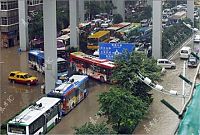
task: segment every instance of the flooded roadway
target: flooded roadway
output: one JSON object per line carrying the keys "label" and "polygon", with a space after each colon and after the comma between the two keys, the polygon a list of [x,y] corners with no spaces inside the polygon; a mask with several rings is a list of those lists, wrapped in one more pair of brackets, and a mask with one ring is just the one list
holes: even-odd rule
{"label": "flooded roadway", "polygon": [[[39,73],[28,68],[27,53],[28,52],[22,52],[20,55],[17,50],[18,46],[14,46],[16,47],[8,48],[1,48],[1,53],[0,51],[1,57],[1,61],[3,62],[1,65],[0,72],[1,84],[0,88],[1,96],[1,105],[0,103],[1,111],[1,122],[4,122],[21,110],[24,107],[28,105],[35,100],[42,96],[40,88],[41,83],[45,80],[43,80],[43,75],[39,74]],[[34,86],[28,86],[21,84],[13,84],[8,81],[8,76],[11,70],[12,72],[13,70],[17,70],[30,73],[30,74],[38,77],[39,81],[38,85]],[[12,101],[9,102],[8,98],[12,98]]]}
{"label": "flooded roadway", "polygon": [[[7,120],[18,112],[25,106],[42,96],[40,89],[40,85],[43,81],[43,76],[37,72],[32,70],[28,68],[27,63],[27,53],[22,53],[21,55],[17,53],[17,46],[12,48],[4,49],[1,50],[1,55],[3,63],[0,68],[1,72],[1,107],[5,108],[3,112],[1,112],[1,121],[5,121]],[[152,90],[154,100],[149,109],[149,113],[146,117],[137,127],[134,133],[137,134],[168,135],[172,134],[179,120],[176,114],[171,111],[159,101],[162,99],[166,100],[179,110],[181,109],[182,105],[182,100],[179,98],[172,97],[153,91]],[[82,125],[86,122],[90,122],[90,116],[92,119],[96,119],[95,116],[99,108],[97,100],[97,95],[104,91],[108,91],[109,85],[98,83],[92,80],[91,81],[91,86],[89,90],[90,92],[87,98],[83,101],[73,110],[66,116],[62,120],[58,125],[49,132],[49,134],[70,134],[74,133],[73,127],[78,127]],[[177,67],[175,70],[168,70],[166,75],[165,75],[160,83],[165,89],[172,90],[170,89],[176,90],[181,94],[182,86],[182,80],[177,76],[182,73],[183,65],[183,60],[179,59],[178,55],[172,60],[176,63]],[[29,86],[18,84],[14,84],[10,83],[7,79],[8,73],[13,70],[19,70],[27,72],[31,74],[39,77],[39,84],[36,86]],[[191,81],[195,73],[195,69],[186,68],[186,75]],[[13,101],[8,103],[8,98],[12,97]],[[187,90],[189,90],[190,85],[186,85]]]}

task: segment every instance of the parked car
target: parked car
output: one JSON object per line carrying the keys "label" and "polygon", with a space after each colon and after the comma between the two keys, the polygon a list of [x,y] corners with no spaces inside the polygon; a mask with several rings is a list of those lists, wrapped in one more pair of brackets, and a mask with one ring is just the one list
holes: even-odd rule
{"label": "parked car", "polygon": [[35,84],[37,84],[38,80],[38,78],[36,77],[34,77],[30,75],[27,73],[26,73],[19,71],[11,71],[8,78],[9,81],[15,83],[15,82],[20,83],[26,84],[30,86],[30,85]]}
{"label": "parked car", "polygon": [[167,59],[158,59],[157,61],[157,65],[162,67],[167,68],[175,69],[176,68],[176,64],[173,62]]}
{"label": "parked car", "polygon": [[198,66],[198,62],[197,58],[191,55],[190,55],[188,59],[187,65],[189,66],[187,67],[197,67]]}

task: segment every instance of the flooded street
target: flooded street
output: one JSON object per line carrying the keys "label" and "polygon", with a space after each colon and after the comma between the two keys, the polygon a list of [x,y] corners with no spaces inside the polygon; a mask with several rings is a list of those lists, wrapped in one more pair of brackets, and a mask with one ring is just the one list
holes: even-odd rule
{"label": "flooded street", "polygon": [[[21,110],[23,108],[28,105],[35,100],[42,96],[40,88],[40,86],[43,81],[43,75],[35,71],[28,68],[28,65],[27,52],[22,52],[20,55],[17,51],[18,46],[14,46],[16,47],[8,48],[1,48],[1,60],[2,62],[0,71],[1,83],[0,91],[1,93],[1,104],[2,109],[0,113],[1,113],[1,122],[4,122]],[[10,71],[14,71],[17,70],[30,73],[31,75],[39,77],[39,81],[38,85],[29,86],[22,84],[16,84],[18,83],[13,84],[8,81],[8,76],[10,72]],[[12,101],[8,101],[9,98],[12,98]]]}
{"label": "flooded street", "polygon": [[99,109],[98,101],[97,103],[98,95],[102,92],[104,92],[109,90],[109,85],[105,84],[99,83],[92,81],[90,84],[89,93],[88,97],[84,100],[73,110],[61,120],[61,122],[48,133],[51,134],[73,134],[74,132],[73,126],[74,127],[79,127],[86,123],[90,121],[90,116],[93,120],[97,120],[99,121],[95,116],[96,112],[97,113]]}
{"label": "flooded street", "polygon": [[[22,52],[20,55],[17,51],[17,47],[15,47],[6,49],[2,48],[1,53],[1,62],[3,62],[0,69],[1,71],[1,85],[0,89],[1,93],[1,108],[5,108],[1,112],[1,122],[4,122],[13,116],[23,108],[28,105],[42,96],[40,86],[44,80],[44,76],[37,72],[28,68],[27,61],[27,52]],[[182,104],[182,99],[163,94],[152,90],[153,95],[154,99],[149,109],[149,114],[145,118],[137,127],[134,133],[137,134],[167,135],[173,134],[179,121],[178,116],[159,101],[164,99],[180,111]],[[74,132],[73,127],[79,127],[92,119],[97,120],[95,116],[99,108],[97,99],[99,94],[109,90],[110,85],[100,83],[94,80],[90,79],[90,83],[89,94],[87,98],[81,102],[78,106],[62,119],[60,123],[53,128],[48,134],[73,134]],[[180,60],[179,56],[177,55],[172,59],[176,64],[177,68],[174,70],[167,70],[167,72],[160,83],[166,90],[176,90],[180,95],[182,92],[182,80],[177,76],[182,73],[183,69],[183,64],[184,60]],[[28,86],[21,84],[13,84],[8,81],[8,76],[9,72],[14,70],[18,70],[29,73],[39,78],[39,83],[35,86]],[[196,71],[196,68],[186,68],[186,74],[187,78],[192,81],[194,75]],[[189,93],[190,86],[186,83],[186,93],[190,94]],[[13,100],[7,100],[11,98]]]}
{"label": "flooded street", "polygon": [[[134,133],[137,134],[161,135],[170,135],[174,134],[174,133],[179,121],[178,116],[164,105],[164,104],[159,101],[163,99],[164,99],[179,111],[182,109],[183,104],[183,100],[184,99],[173,96],[166,95],[153,90],[153,92],[152,90],[154,100],[153,101],[149,109],[149,113],[145,119],[138,125]],[[175,55],[175,57],[171,60],[176,63],[176,69],[174,70],[167,70],[167,73],[162,78],[162,82],[158,83],[161,85],[167,90],[174,90],[178,92],[180,94],[182,94],[182,84],[183,80],[182,79],[178,77],[183,71],[183,66],[184,60],[180,59],[179,57],[179,53]],[[186,64],[186,78],[187,78],[191,81],[193,81],[195,73],[196,73],[196,68],[188,68]],[[185,83],[185,89],[186,95],[189,95],[191,86],[189,84]],[[190,41],[190,46],[192,46],[192,44]],[[193,47],[197,47],[199,45],[197,45]],[[187,97],[186,100],[184,101],[187,101]]]}

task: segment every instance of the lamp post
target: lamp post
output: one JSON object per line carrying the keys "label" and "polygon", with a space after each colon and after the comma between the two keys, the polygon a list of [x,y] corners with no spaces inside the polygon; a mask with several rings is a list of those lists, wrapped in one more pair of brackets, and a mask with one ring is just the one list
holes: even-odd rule
{"label": "lamp post", "polygon": [[[185,102],[185,80],[183,80],[182,89],[182,94],[183,98],[182,103],[184,106]],[[186,73],[186,61],[184,61],[183,68],[183,77],[185,77]]]}

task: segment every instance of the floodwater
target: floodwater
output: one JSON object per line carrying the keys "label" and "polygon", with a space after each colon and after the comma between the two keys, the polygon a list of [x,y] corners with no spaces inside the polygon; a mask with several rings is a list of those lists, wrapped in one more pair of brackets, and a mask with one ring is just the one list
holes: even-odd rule
{"label": "floodwater", "polygon": [[[43,81],[44,76],[41,74],[28,68],[27,53],[28,52],[22,52],[20,55],[17,50],[19,46],[14,46],[16,47],[8,48],[1,48],[1,53],[0,51],[1,57],[1,62],[3,62],[0,66],[0,78],[1,78],[0,82],[1,102],[0,106],[1,120],[2,124],[4,122],[21,110],[23,108],[42,96],[41,92],[40,87]],[[11,70],[12,72],[13,70],[17,70],[30,73],[31,75],[36,76],[39,78],[39,82],[37,85],[29,86],[22,84],[14,84],[9,82],[8,80],[8,76]]]}
{"label": "floodwater", "polygon": [[[27,105],[36,100],[42,96],[40,86],[44,80],[44,76],[39,73],[28,68],[27,63],[27,53],[23,51],[20,55],[17,51],[18,46],[6,49],[2,48],[1,51],[1,57],[0,62],[5,62],[0,65],[0,80],[1,104],[0,108],[4,110],[0,110],[1,116],[1,122],[4,122],[14,115]],[[156,91],[152,91],[154,99],[149,109],[149,114],[138,125],[134,133],[135,134],[140,134],[163,135],[171,135],[175,129],[179,121],[178,116],[170,110],[164,105],[160,101],[161,99],[165,99],[178,110],[180,110],[182,106],[182,99],[165,95]],[[49,132],[49,134],[73,134],[74,132],[73,127],[79,127],[86,122],[93,121],[101,121],[95,115],[98,111],[99,107],[97,99],[99,94],[109,90],[110,85],[100,83],[91,79],[88,97],[79,104],[78,106],[62,119],[60,123]],[[182,73],[183,67],[183,60],[180,60],[178,56],[173,59],[177,66],[176,70],[167,70],[167,74],[165,75],[160,83],[165,89],[170,90],[175,90],[181,93],[182,89],[182,80],[177,76]],[[9,82],[7,78],[10,71],[18,70],[27,72],[39,78],[39,84],[35,86],[28,86],[20,84],[13,84]],[[186,68],[186,77],[193,81],[193,76],[195,73],[196,69]],[[186,92],[189,93],[190,86],[186,84]]]}
{"label": "floodwater", "polygon": [[98,111],[99,110],[99,106],[97,101],[98,99],[98,95],[103,92],[105,92],[109,90],[109,85],[96,82],[93,79],[92,82],[90,84],[89,93],[88,97],[81,102],[78,106],[62,119],[60,123],[49,132],[49,134],[73,134],[74,132],[74,127],[79,127],[86,123],[87,122],[91,121],[92,122],[99,122],[103,120],[101,118],[101,120],[97,117],[95,117],[95,115]]}

